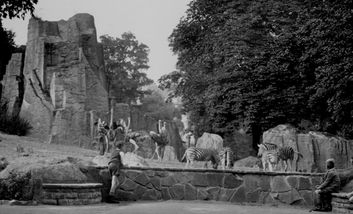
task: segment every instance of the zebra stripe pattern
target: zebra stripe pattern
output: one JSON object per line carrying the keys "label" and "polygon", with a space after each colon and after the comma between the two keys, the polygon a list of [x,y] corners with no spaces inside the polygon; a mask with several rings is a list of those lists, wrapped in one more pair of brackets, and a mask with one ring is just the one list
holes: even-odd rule
{"label": "zebra stripe pattern", "polygon": [[234,154],[231,148],[229,147],[225,147],[219,152],[219,156],[221,160],[221,163],[222,169],[231,169],[231,167],[233,163],[233,158]]}
{"label": "zebra stripe pattern", "polygon": [[216,150],[212,149],[207,149],[201,148],[191,147],[187,149],[186,150],[182,158],[183,161],[186,157],[186,163],[185,167],[189,167],[188,166],[193,164],[194,161],[206,161],[205,166],[206,169],[207,167],[207,162],[210,161],[211,161],[214,169],[217,169],[219,161],[219,158]]}

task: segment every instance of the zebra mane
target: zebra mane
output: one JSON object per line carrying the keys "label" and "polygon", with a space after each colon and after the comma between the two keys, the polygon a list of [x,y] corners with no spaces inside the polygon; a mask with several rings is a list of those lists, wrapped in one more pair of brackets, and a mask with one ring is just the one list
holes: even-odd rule
{"label": "zebra mane", "polygon": [[277,145],[272,143],[264,143],[259,145],[263,145],[266,150],[270,150],[277,149]]}

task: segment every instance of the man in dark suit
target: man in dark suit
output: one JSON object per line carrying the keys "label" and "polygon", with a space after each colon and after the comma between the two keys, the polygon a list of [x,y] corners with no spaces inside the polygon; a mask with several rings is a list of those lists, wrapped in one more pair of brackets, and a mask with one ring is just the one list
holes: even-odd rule
{"label": "man in dark suit", "polygon": [[332,198],[331,193],[334,193],[339,191],[340,187],[340,179],[335,168],[334,167],[334,159],[329,159],[326,161],[327,171],[323,177],[323,181],[320,185],[316,186],[316,188],[315,192],[318,196],[319,201],[313,211],[331,211],[332,209],[331,202]]}
{"label": "man in dark suit", "polygon": [[109,194],[108,202],[115,203],[119,203],[115,195],[116,190],[119,185],[119,182],[118,177],[123,166],[123,165],[120,153],[121,150],[120,150],[123,144],[120,142],[113,146],[117,147],[114,150],[111,155],[110,160],[108,163],[108,167],[110,174],[112,178],[110,191]]}

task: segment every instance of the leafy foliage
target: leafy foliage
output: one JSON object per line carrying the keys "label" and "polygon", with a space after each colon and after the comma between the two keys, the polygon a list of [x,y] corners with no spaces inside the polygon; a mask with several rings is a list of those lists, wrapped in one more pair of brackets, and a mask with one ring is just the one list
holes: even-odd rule
{"label": "leafy foliage", "polygon": [[271,0],[267,1],[257,0],[246,1],[224,0],[217,1],[207,0],[195,0],[190,3],[186,18],[182,19],[169,38],[172,49],[178,56],[178,70],[162,77],[159,81],[162,88],[175,88],[173,95],[182,97],[184,110],[191,113],[191,118],[200,131],[209,131],[223,134],[248,124],[254,135],[259,135],[262,131],[281,123],[301,124],[303,120],[309,121],[314,129],[342,135],[346,137],[353,137],[352,102],[352,66],[352,6],[351,1],[287,1]]}
{"label": "leafy foliage", "polygon": [[158,120],[160,119],[165,121],[172,120],[175,118],[181,119],[181,112],[179,108],[174,104],[171,102],[167,102],[167,100],[165,96],[163,96],[162,92],[157,88],[153,89],[152,87],[151,93],[144,96],[141,100],[142,105],[141,106],[141,111],[142,111],[147,115]]}
{"label": "leafy foliage", "polygon": [[38,0],[1,0],[0,5],[1,10],[0,11],[0,19],[5,18],[11,19],[14,18],[21,18],[23,19],[27,12],[30,12],[32,15],[34,10],[34,5],[38,3]]}
{"label": "leafy foliage", "polygon": [[28,198],[26,198],[28,194],[25,187],[29,185],[29,181],[31,177],[30,173],[23,174],[11,173],[9,177],[4,179],[0,179],[0,199],[3,200],[10,200],[14,199],[19,200],[28,200]]}
{"label": "leafy foliage", "polygon": [[0,131],[10,134],[14,134],[16,135],[23,136],[27,135],[30,130],[32,127],[28,121],[22,118],[18,115],[10,115],[8,112],[8,102],[0,100]]}
{"label": "leafy foliage", "polygon": [[145,71],[149,68],[148,63],[148,57],[149,49],[147,45],[138,42],[135,36],[131,33],[123,33],[121,38],[116,38],[106,35],[101,36],[100,38],[104,48],[104,56],[106,68],[106,73],[108,81],[108,87],[110,94],[115,96],[118,102],[125,102],[130,103],[143,96],[146,93],[140,89],[141,87],[152,83],[153,81],[147,77]]}

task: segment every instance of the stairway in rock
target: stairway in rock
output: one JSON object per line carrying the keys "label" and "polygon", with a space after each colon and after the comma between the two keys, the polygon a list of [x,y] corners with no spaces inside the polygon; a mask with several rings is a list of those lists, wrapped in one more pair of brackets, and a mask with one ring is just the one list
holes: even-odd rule
{"label": "stairway in rock", "polygon": [[104,186],[100,183],[44,183],[42,186],[43,188],[41,200],[42,204],[55,205],[81,205],[96,204],[102,202],[102,195],[101,190]]}

